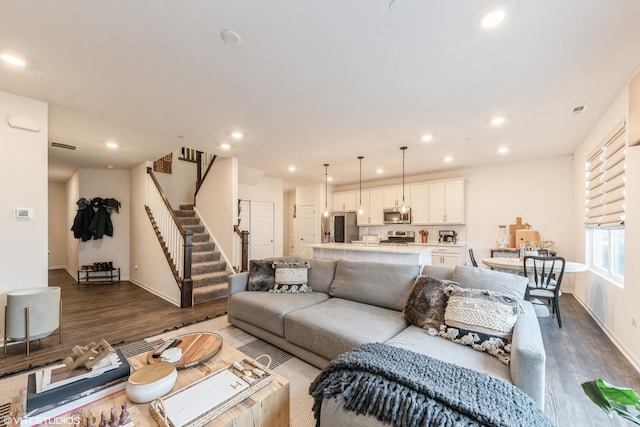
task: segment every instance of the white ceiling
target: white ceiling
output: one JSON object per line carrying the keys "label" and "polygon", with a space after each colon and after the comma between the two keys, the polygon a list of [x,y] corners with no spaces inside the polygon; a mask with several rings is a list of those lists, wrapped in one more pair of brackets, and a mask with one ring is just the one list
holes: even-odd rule
{"label": "white ceiling", "polygon": [[[389,0],[193,0],[183,1],[151,0],[2,0],[0,11],[0,52],[14,52],[29,62],[23,70],[0,62],[0,89],[49,103],[49,140],[79,146],[76,152],[50,148],[50,180],[65,180],[76,167],[102,168],[111,165],[123,169],[185,146],[239,159],[239,163],[285,180],[285,187],[324,182],[324,162],[336,185],[358,182],[358,155],[364,156],[362,176],[365,181],[402,175],[402,145],[406,145],[406,175],[560,155],[572,152],[640,66],[640,0],[502,0],[396,0],[397,11],[389,10]],[[480,30],[476,23],[483,12],[498,5],[508,13],[505,22],[493,31]],[[243,38],[240,45],[225,44],[220,37],[223,30],[233,30]],[[488,122],[497,113],[507,117],[504,126],[493,129]],[[229,133],[240,129],[247,136],[240,142],[231,141]],[[573,106],[588,105],[584,115],[571,116]],[[106,141],[118,142],[122,148],[115,151],[105,148]],[[419,140],[428,131],[436,136],[429,144]],[[227,140],[233,148],[225,153],[218,146]],[[511,149],[505,156],[496,153],[503,145]],[[377,167],[385,168],[382,177],[374,172]],[[444,156],[453,156],[452,163],[443,163]]]}

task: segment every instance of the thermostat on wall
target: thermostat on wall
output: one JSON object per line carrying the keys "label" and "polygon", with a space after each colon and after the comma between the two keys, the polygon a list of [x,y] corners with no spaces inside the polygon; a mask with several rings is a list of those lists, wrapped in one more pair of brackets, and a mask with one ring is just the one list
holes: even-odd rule
{"label": "thermostat on wall", "polygon": [[34,217],[34,212],[33,208],[14,208],[13,213],[13,218],[18,219],[30,219]]}

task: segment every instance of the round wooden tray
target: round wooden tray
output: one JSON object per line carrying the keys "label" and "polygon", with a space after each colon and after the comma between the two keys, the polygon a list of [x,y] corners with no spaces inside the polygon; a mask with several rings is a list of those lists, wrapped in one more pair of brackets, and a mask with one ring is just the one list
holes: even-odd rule
{"label": "round wooden tray", "polygon": [[[182,357],[175,365],[176,369],[182,369],[197,365],[208,360],[220,351],[223,341],[221,336],[217,334],[208,332],[202,332],[198,333],[191,333],[174,337],[182,341],[176,347],[182,349]],[[163,345],[161,343],[147,354],[147,363],[152,364],[162,361],[161,357],[153,358],[152,356],[155,351]]]}

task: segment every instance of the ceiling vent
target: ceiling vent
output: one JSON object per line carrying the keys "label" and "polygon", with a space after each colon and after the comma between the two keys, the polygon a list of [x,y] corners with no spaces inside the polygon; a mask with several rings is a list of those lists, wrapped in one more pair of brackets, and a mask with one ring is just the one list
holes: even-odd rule
{"label": "ceiling vent", "polygon": [[586,105],[582,105],[580,106],[576,106],[572,108],[571,115],[573,116],[577,116],[582,114],[586,111],[587,107]]}
{"label": "ceiling vent", "polygon": [[75,151],[77,148],[77,146],[70,145],[62,143],[51,141],[50,143],[51,147],[58,148],[60,148]]}

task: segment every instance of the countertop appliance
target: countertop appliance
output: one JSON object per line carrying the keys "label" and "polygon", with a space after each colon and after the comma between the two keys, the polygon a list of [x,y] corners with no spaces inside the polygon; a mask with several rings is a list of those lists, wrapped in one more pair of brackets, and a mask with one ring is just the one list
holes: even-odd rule
{"label": "countertop appliance", "polygon": [[439,243],[448,243],[455,244],[457,240],[457,235],[456,231],[452,230],[440,230],[439,233]]}
{"label": "countertop appliance", "polygon": [[393,207],[391,208],[385,208],[383,211],[383,220],[384,224],[411,224],[411,209],[408,207],[405,213],[401,213],[401,207]]}
{"label": "countertop appliance", "polygon": [[385,245],[392,245],[405,246],[409,243],[415,242],[415,231],[389,231],[387,235],[387,240],[381,240],[378,244]]}
{"label": "countertop appliance", "polygon": [[359,238],[359,233],[357,225],[357,216],[356,212],[337,212],[332,215],[331,226],[333,241],[340,243],[350,243]]}

